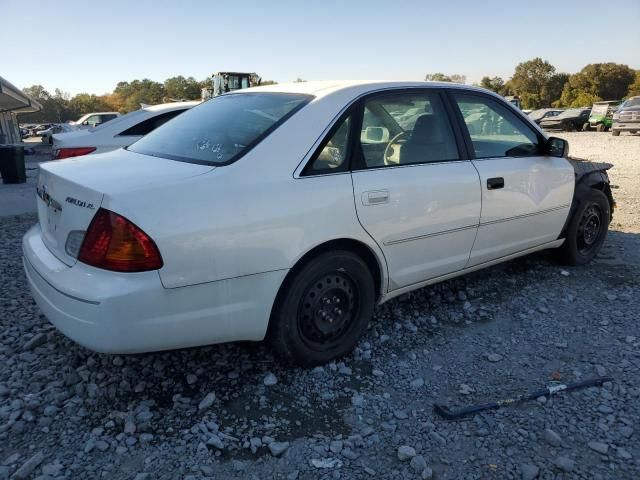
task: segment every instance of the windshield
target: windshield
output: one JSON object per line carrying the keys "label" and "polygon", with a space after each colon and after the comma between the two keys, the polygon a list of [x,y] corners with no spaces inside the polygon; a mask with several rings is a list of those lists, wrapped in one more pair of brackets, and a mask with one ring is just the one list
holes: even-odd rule
{"label": "windshield", "polygon": [[143,116],[147,111],[143,109],[137,110],[118,117],[107,122],[101,123],[96,126],[89,129],[90,133],[91,132],[99,131],[105,128],[112,127],[117,124],[131,119],[135,119],[136,117]]}
{"label": "windshield", "polygon": [[535,120],[543,118],[550,110],[548,109],[537,109],[539,110],[535,110],[530,113],[529,112],[529,117]]}
{"label": "windshield", "polygon": [[565,118],[569,118],[576,117],[580,116],[583,111],[586,111],[583,109],[569,109],[559,114],[556,118],[558,119]]}
{"label": "windshield", "polygon": [[225,165],[238,159],[313,98],[308,95],[280,93],[247,93],[245,94],[225,94],[207,101],[187,111],[153,131],[128,148],[132,151],[148,155],[188,162],[211,165]]}
{"label": "windshield", "polygon": [[620,109],[624,108],[635,107],[640,107],[640,97],[634,97],[625,101],[620,107]]}

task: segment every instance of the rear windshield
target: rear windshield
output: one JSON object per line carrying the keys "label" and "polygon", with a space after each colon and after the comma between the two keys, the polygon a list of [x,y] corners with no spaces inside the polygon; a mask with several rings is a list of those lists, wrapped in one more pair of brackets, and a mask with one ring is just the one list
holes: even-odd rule
{"label": "rear windshield", "polygon": [[308,94],[266,93],[255,93],[225,94],[207,101],[187,111],[156,129],[128,148],[132,152],[187,162],[219,166],[231,163],[246,153],[298,110],[312,99]]}

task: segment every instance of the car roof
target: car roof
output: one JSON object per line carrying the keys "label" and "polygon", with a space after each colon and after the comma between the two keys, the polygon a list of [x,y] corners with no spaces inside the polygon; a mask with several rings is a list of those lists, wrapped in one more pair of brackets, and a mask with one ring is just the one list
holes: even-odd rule
{"label": "car roof", "polygon": [[150,112],[154,112],[169,111],[175,109],[182,108],[180,107],[186,108],[190,108],[202,102],[199,101],[187,101],[183,102],[176,102],[166,103],[148,106],[140,109],[145,110]]}
{"label": "car roof", "polygon": [[387,89],[404,88],[435,87],[452,88],[456,88],[494,93],[482,88],[468,85],[449,82],[407,81],[354,80],[329,80],[325,81],[314,81],[292,82],[264,86],[252,87],[247,89],[237,90],[232,93],[274,92],[283,93],[295,93],[312,95],[318,98],[329,95],[336,92],[349,89],[358,94]]}

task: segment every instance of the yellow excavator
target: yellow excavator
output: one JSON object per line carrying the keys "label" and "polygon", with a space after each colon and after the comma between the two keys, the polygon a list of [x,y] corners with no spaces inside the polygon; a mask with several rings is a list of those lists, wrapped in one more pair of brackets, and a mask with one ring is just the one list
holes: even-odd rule
{"label": "yellow excavator", "polygon": [[231,72],[216,72],[211,77],[211,86],[202,89],[202,99],[203,101],[216,96],[236,90],[260,85],[262,78],[255,73]]}

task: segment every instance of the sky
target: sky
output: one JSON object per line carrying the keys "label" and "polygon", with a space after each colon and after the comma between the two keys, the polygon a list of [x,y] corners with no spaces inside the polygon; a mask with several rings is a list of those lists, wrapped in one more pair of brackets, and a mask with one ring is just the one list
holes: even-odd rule
{"label": "sky", "polygon": [[248,71],[279,82],[296,80],[355,79],[420,80],[428,73],[465,74],[468,83],[477,82],[483,75],[509,77],[518,63],[539,56],[553,64],[559,71],[575,73],[588,63],[617,62],[640,70],[640,0],[544,0],[530,1],[478,0],[382,0],[269,0],[212,1],[196,0],[82,0],[0,0],[0,75],[20,88],[39,83],[52,92],[56,87],[73,95],[82,92],[101,94],[112,92],[118,82],[146,78],[158,81],[177,75],[192,76],[200,81],[217,71]]}

